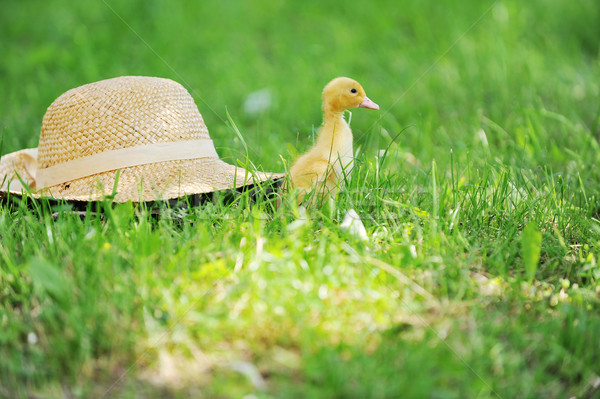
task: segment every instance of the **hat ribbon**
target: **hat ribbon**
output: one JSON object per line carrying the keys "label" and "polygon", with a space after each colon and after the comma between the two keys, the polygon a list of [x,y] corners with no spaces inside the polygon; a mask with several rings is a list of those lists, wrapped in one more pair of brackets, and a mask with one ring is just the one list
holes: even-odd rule
{"label": "hat ribbon", "polygon": [[200,139],[162,143],[157,143],[102,152],[68,161],[45,168],[38,168],[35,174],[35,185],[37,189],[49,187],[101,173],[129,167],[168,161],[197,159],[202,158],[219,158],[211,139]]}

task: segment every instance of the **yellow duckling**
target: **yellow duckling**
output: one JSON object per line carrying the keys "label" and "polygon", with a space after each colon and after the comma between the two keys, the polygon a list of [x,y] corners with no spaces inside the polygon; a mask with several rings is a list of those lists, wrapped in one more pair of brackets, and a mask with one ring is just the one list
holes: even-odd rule
{"label": "yellow duckling", "polygon": [[298,202],[302,201],[306,193],[315,190],[322,195],[335,195],[338,183],[344,183],[344,177],[350,174],[353,162],[353,140],[352,131],[343,116],[345,110],[359,107],[378,110],[379,106],[367,97],[363,88],[357,81],[346,77],[339,77],[334,79],[325,86],[322,96],[323,100],[322,108],[324,115],[323,124],[320,129],[314,146],[296,160],[290,168],[290,175],[292,183],[299,191]]}

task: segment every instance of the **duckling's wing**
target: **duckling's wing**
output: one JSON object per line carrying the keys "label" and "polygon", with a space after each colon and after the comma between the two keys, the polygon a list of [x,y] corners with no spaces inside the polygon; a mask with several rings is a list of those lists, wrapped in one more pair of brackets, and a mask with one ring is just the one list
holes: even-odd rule
{"label": "duckling's wing", "polygon": [[305,159],[293,166],[290,171],[291,177],[293,182],[296,187],[306,189],[311,189],[316,186],[319,182],[323,182],[324,180],[328,180],[331,166],[326,160],[314,159]]}

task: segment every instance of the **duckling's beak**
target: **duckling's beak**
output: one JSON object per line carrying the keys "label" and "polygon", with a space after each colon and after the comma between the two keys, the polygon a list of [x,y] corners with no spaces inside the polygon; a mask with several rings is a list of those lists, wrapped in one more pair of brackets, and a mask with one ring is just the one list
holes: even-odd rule
{"label": "duckling's beak", "polygon": [[366,108],[368,109],[379,110],[379,108],[378,104],[375,103],[366,96],[365,95],[363,102],[358,105],[358,107]]}

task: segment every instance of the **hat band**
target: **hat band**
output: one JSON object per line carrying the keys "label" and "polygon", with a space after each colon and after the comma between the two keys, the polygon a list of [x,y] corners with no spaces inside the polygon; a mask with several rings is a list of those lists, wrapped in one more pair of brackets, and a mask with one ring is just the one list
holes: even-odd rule
{"label": "hat band", "polygon": [[211,139],[201,139],[193,140],[163,143],[157,143],[102,152],[37,170],[35,180],[37,189],[51,187],[59,184],[105,172],[130,167],[160,162],[180,160],[188,160],[202,158],[219,158]]}

